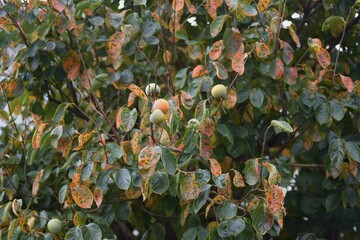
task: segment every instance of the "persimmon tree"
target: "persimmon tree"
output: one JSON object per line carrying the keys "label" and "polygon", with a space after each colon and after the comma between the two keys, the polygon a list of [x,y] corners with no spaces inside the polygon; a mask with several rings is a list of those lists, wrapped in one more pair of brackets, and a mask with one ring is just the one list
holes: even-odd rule
{"label": "persimmon tree", "polygon": [[1,0],[0,17],[1,90],[0,183],[0,235],[2,239],[120,239],[266,239],[278,237],[282,239],[355,239],[359,230],[360,105],[359,0],[294,0],[206,0],[202,1],[180,0],[129,0],[124,1],[112,0]]}

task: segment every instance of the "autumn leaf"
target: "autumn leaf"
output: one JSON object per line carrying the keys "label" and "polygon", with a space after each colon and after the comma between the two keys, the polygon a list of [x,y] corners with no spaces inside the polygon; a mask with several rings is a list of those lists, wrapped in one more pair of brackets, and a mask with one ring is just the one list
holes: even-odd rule
{"label": "autumn leaf", "polygon": [[208,74],[207,68],[206,70],[202,65],[199,65],[195,67],[192,73],[192,78],[197,78],[202,76],[206,74]]}
{"label": "autumn leaf", "polygon": [[80,75],[81,63],[81,58],[79,54],[75,51],[74,50],[70,50],[63,60],[63,68],[64,70],[67,74],[68,79],[73,80],[77,79]]}
{"label": "autumn leaf", "polygon": [[41,138],[46,127],[47,123],[41,123],[36,129],[33,136],[32,141],[32,148],[36,150],[37,149],[40,147],[41,142]]}
{"label": "autumn leaf", "polygon": [[40,181],[43,175],[44,169],[40,169],[42,170],[38,171],[36,178],[35,178],[33,183],[32,186],[32,197],[35,197],[37,194],[39,190],[40,186]]}
{"label": "autumn leaf", "polygon": [[209,157],[210,167],[211,172],[214,176],[218,177],[222,174],[222,170],[220,165],[218,161],[216,159],[210,158]]}
{"label": "autumn leaf", "polygon": [[330,55],[326,49],[324,48],[318,48],[316,51],[316,57],[318,61],[322,68],[326,68],[331,64],[331,60]]}
{"label": "autumn leaf", "polygon": [[276,217],[279,224],[282,229],[283,223],[283,218],[285,214],[284,203],[284,197],[285,197],[284,193],[283,188],[280,187],[276,185],[270,185],[266,190],[266,204],[272,214]]}
{"label": "autumn leaf", "polygon": [[271,2],[271,0],[259,0],[258,4],[258,8],[259,12],[263,12],[266,8],[267,9]]}
{"label": "autumn leaf", "polygon": [[180,185],[180,192],[184,199],[188,200],[192,200],[197,198],[200,193],[201,188],[200,184],[196,183],[196,174],[194,173],[186,173]]}
{"label": "autumn leaf", "polygon": [[179,11],[183,9],[184,7],[184,0],[173,0],[172,7],[175,11]]}
{"label": "autumn leaf", "polygon": [[211,46],[209,54],[211,60],[216,60],[220,58],[222,54],[222,52],[224,48],[223,40],[219,40],[217,41]]}
{"label": "autumn leaf", "polygon": [[81,83],[84,88],[88,90],[91,89],[91,84],[93,79],[95,78],[96,74],[94,69],[90,68],[89,69],[85,69],[81,76]]}
{"label": "autumn leaf", "polygon": [[228,78],[228,74],[226,69],[225,68],[220,62],[216,61],[211,61],[211,63],[214,67],[215,68],[217,77],[221,80],[226,80]]}
{"label": "autumn leaf", "polygon": [[264,58],[268,57],[268,56],[270,53],[268,46],[264,43],[256,43],[255,48],[256,55],[260,58]]}
{"label": "autumn leaf", "polygon": [[59,1],[57,0],[50,0],[51,4],[52,7],[58,11],[61,12],[65,9],[65,5]]}
{"label": "autumn leaf", "polygon": [[233,179],[233,183],[235,187],[242,188],[246,186],[244,181],[243,177],[239,171],[232,169],[232,170],[234,173],[235,174]]}
{"label": "autumn leaf", "polygon": [[92,134],[91,132],[86,132],[84,133],[79,135],[78,138],[78,146],[75,148],[73,149],[76,151],[81,150],[84,144],[88,142]]}
{"label": "autumn leaf", "polygon": [[145,93],[141,88],[136,85],[132,83],[129,84],[124,86],[139,97],[146,101],[148,101],[147,95]]}
{"label": "autumn leaf", "polygon": [[231,109],[236,105],[237,101],[237,94],[234,89],[229,89],[229,90],[227,94],[222,103],[223,107],[227,109]]}
{"label": "autumn leaf", "polygon": [[353,88],[353,83],[351,78],[349,77],[344,76],[340,74],[341,80],[343,84],[344,85],[348,92],[352,92]]}
{"label": "autumn leaf", "polygon": [[100,188],[96,187],[93,194],[94,200],[98,208],[100,206],[103,200],[103,196],[104,198],[102,190]]}
{"label": "autumn leaf", "polygon": [[207,9],[209,16],[213,19],[215,19],[217,16],[217,9],[223,4],[223,0],[209,0],[207,5]]}
{"label": "autumn leaf", "polygon": [[87,187],[83,185],[79,185],[79,186],[71,188],[71,194],[74,201],[79,207],[87,209],[87,208],[91,208],[92,202],[93,204],[93,195],[90,189]]}
{"label": "autumn leaf", "polygon": [[107,51],[109,59],[112,62],[119,58],[121,54],[123,45],[125,41],[125,33],[121,32],[115,32],[110,38],[107,47]]}
{"label": "autumn leaf", "polygon": [[240,51],[239,52],[235,54],[232,60],[232,69],[240,75],[242,75],[244,73],[245,69],[245,61],[247,57],[247,54]]}
{"label": "autumn leaf", "polygon": [[194,101],[191,95],[191,94],[188,93],[184,91],[181,91],[180,95],[180,99],[181,103],[185,109],[190,110],[192,107],[194,103]]}
{"label": "autumn leaf", "polygon": [[155,166],[160,159],[161,153],[161,148],[158,146],[153,147],[149,146],[145,146],[141,151],[138,158],[138,165],[139,169],[147,169],[152,167]]}

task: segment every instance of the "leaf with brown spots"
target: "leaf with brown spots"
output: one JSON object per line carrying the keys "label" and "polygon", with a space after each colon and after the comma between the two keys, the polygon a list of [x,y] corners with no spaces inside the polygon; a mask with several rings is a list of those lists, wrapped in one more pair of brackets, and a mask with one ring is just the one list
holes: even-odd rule
{"label": "leaf with brown spots", "polygon": [[330,55],[326,49],[324,48],[319,48],[317,49],[316,50],[316,57],[318,61],[322,68],[326,68],[331,64],[331,60]]}
{"label": "leaf with brown spots", "polygon": [[73,80],[77,79],[80,75],[81,63],[81,58],[79,54],[75,51],[74,50],[70,50],[63,60],[63,68],[64,70],[67,74],[68,79]]}
{"label": "leaf with brown spots", "polygon": [[211,60],[216,60],[220,58],[222,54],[222,52],[224,48],[223,40],[219,40],[217,41],[211,46],[209,54]]}
{"label": "leaf with brown spots", "polygon": [[61,12],[65,9],[65,5],[61,2],[57,0],[50,0],[51,4],[52,7],[58,11]]}
{"label": "leaf with brown spots", "polygon": [[285,196],[282,188],[276,185],[270,185],[266,190],[266,204],[273,216],[277,218],[277,220],[281,228],[282,228],[283,224],[283,218],[285,214],[284,203],[284,198]]}
{"label": "leaf with brown spots", "polygon": [[222,170],[220,165],[218,161],[216,159],[210,158],[209,157],[210,167],[211,172],[214,176],[218,177],[222,174]]}
{"label": "leaf with brown spots", "polygon": [[93,194],[95,203],[96,203],[96,204],[98,208],[101,204],[103,200],[103,193],[101,189],[96,187]]}
{"label": "leaf with brown spots", "polygon": [[32,148],[36,150],[37,149],[39,149],[41,143],[41,139],[44,131],[46,127],[47,123],[41,123],[36,129],[33,136],[32,141]]}
{"label": "leaf with brown spots", "polygon": [[141,88],[136,85],[132,83],[131,83],[127,85],[126,84],[126,88],[130,90],[130,91],[134,93],[139,97],[146,101],[148,101],[148,99],[145,93]]}
{"label": "leaf with brown spots", "polygon": [[269,173],[268,182],[270,185],[273,184],[279,184],[281,182],[281,178],[280,174],[274,165],[268,162],[264,162],[263,165],[264,166],[265,166]]}
{"label": "leaf with brown spots", "polygon": [[88,141],[92,135],[92,133],[90,132],[86,132],[84,133],[79,135],[78,140],[78,146],[75,148],[73,149],[76,151],[81,150],[84,144],[88,142]]}
{"label": "leaf with brown spots", "polygon": [[81,176],[81,170],[78,169],[75,173],[72,178],[72,182],[70,184],[70,188],[72,188],[76,187],[80,184]]}
{"label": "leaf with brown spots", "polygon": [[208,159],[211,155],[213,147],[213,143],[212,145],[210,137],[206,135],[201,133],[200,136],[200,154],[204,159]]}
{"label": "leaf with brown spots", "polygon": [[84,88],[88,90],[91,89],[91,83],[94,78],[95,78],[96,74],[94,69],[90,68],[89,69],[85,69],[81,76],[81,83]]}
{"label": "leaf with brown spots", "polygon": [[266,8],[267,9],[271,2],[271,0],[259,0],[258,4],[258,8],[259,12],[263,12]]}
{"label": "leaf with brown spots", "polygon": [[290,68],[285,68],[284,77],[286,81],[289,85],[295,85],[297,81],[298,76],[297,69],[298,68],[292,67]]}
{"label": "leaf with brown spots", "polygon": [[72,144],[72,140],[70,138],[64,137],[62,137],[58,140],[57,145],[57,149],[56,147],[57,152],[58,152],[62,153],[62,157],[65,158],[67,158],[71,150]]}
{"label": "leaf with brown spots", "polygon": [[150,191],[149,193],[150,189],[149,178],[145,178],[143,177],[141,181],[141,187],[140,185],[142,195],[143,197],[143,201],[144,201],[149,197]]}
{"label": "leaf with brown spots", "polygon": [[200,131],[202,135],[203,134],[209,137],[211,137],[213,134],[215,130],[216,126],[214,121],[210,118],[206,118],[202,123]]}
{"label": "leaf with brown spots", "polygon": [[35,197],[37,194],[39,190],[40,186],[40,181],[43,175],[44,169],[40,169],[42,170],[38,171],[36,178],[35,178],[33,183],[32,186],[32,197]]}
{"label": "leaf with brown spots", "polygon": [[192,108],[194,101],[191,95],[191,94],[188,93],[184,91],[181,91],[180,95],[180,99],[181,103],[185,109],[190,110]]}
{"label": "leaf with brown spots", "polygon": [[269,47],[264,43],[256,43],[255,48],[256,55],[260,58],[267,58],[269,56],[270,52]]}
{"label": "leaf with brown spots", "polygon": [[144,147],[149,144],[147,137],[145,133],[139,130],[137,130],[133,135],[132,139],[130,140],[130,144],[132,153],[136,155],[139,154]]}
{"label": "leaf with brown spots", "polygon": [[231,109],[236,105],[237,99],[237,94],[234,89],[230,89],[227,94],[222,103],[223,107],[227,109]]}
{"label": "leaf with brown spots", "polygon": [[197,183],[196,182],[196,174],[194,173],[186,173],[184,177],[180,184],[180,192],[183,197],[187,200],[191,200],[195,199],[199,196],[201,188],[201,185]]}
{"label": "leaf with brown spots", "polygon": [[232,69],[240,75],[242,75],[244,73],[245,69],[245,61],[247,57],[247,54],[240,51],[239,52],[235,54],[232,60]]}
{"label": "leaf with brown spots", "polygon": [[196,7],[192,4],[190,0],[185,0],[185,3],[188,9],[188,10],[191,14],[195,14],[197,11]]}
{"label": "leaf with brown spots", "polygon": [[215,203],[219,202],[222,203],[227,200],[225,198],[225,197],[221,195],[217,195],[216,197],[212,199],[208,206],[206,208],[205,213],[205,217],[206,219],[209,211],[210,211],[211,207],[215,205]]}
{"label": "leaf with brown spots", "polygon": [[83,185],[79,185],[79,186],[71,188],[71,192],[72,198],[77,205],[82,208],[91,208],[92,202],[93,204],[93,195],[91,191],[88,187]]}
{"label": "leaf with brown spots", "polygon": [[107,52],[110,62],[112,62],[120,57],[122,50],[123,45],[125,41],[125,33],[121,32],[115,32],[110,38],[107,47]]}
{"label": "leaf with brown spots", "polygon": [[206,74],[208,74],[207,68],[206,70],[202,65],[199,65],[195,67],[192,74],[192,78],[197,78],[202,76]]}
{"label": "leaf with brown spots", "polygon": [[233,179],[233,183],[235,187],[242,188],[246,186],[242,175],[239,171],[232,169],[232,170],[234,173],[235,174]]}
{"label": "leaf with brown spots", "polygon": [[344,76],[340,74],[341,80],[343,84],[344,85],[348,92],[352,92],[353,88],[353,83],[351,78],[349,77]]}
{"label": "leaf with brown spots", "polygon": [[147,147],[143,148],[139,155],[138,160],[138,168],[141,169],[147,169],[152,167],[156,165],[160,159],[161,153],[161,148],[158,146],[153,147],[149,146],[145,146]]}

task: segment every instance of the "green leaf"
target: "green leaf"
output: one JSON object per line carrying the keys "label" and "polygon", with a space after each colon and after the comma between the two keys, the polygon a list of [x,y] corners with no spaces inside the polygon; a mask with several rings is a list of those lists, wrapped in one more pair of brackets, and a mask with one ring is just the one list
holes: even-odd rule
{"label": "green leaf", "polygon": [[95,26],[99,26],[103,24],[104,22],[104,18],[99,16],[96,16],[90,19],[89,20],[90,23]]}
{"label": "green leaf", "polygon": [[252,225],[258,234],[262,236],[263,235],[269,231],[272,227],[273,223],[274,220],[265,204],[264,203],[260,203],[253,212],[251,212]]}
{"label": "green leaf", "polygon": [[195,240],[197,236],[198,231],[197,228],[193,227],[192,227],[188,229],[184,232],[184,233],[181,239],[182,240]]}
{"label": "green leaf", "polygon": [[231,220],[228,220],[221,222],[217,228],[217,231],[220,237],[225,238],[229,237],[234,236],[241,233],[245,228],[245,223],[240,217],[236,217]]}
{"label": "green leaf", "polygon": [[169,186],[169,180],[167,174],[162,172],[156,172],[151,176],[150,181],[150,182],[153,192],[157,194],[160,194],[165,193]]}
{"label": "green leaf", "polygon": [[3,30],[0,33],[0,48],[5,49],[8,47],[11,42],[11,39],[10,35],[7,31]]}
{"label": "green leaf", "polygon": [[116,161],[114,160],[119,160],[122,156],[122,151],[120,147],[117,143],[113,142],[109,142],[111,143],[107,143],[105,149],[106,147],[107,155],[107,159],[109,164],[112,164]]}
{"label": "green leaf", "polygon": [[331,113],[333,118],[338,121],[341,121],[345,115],[345,113],[343,105],[337,100],[332,100],[330,103],[331,109]]}
{"label": "green leaf", "polygon": [[82,233],[79,227],[74,227],[72,228],[67,232],[65,236],[65,240],[84,240],[83,235],[82,237]]}
{"label": "green leaf", "polygon": [[222,80],[226,80],[228,78],[228,74],[225,67],[219,62],[217,61],[211,61],[211,62],[214,67],[215,68],[217,77]]}
{"label": "green leaf", "polygon": [[118,188],[123,190],[127,190],[130,186],[131,182],[131,176],[128,170],[124,168],[123,169],[117,170],[115,173],[115,182]]}
{"label": "green leaf", "polygon": [[339,169],[341,164],[343,161],[345,154],[345,141],[342,139],[334,139],[330,142],[328,152],[332,165]]}
{"label": "green leaf", "polygon": [[51,131],[50,135],[51,139],[51,144],[55,149],[57,146],[58,140],[60,139],[63,133],[63,127],[60,125],[56,127]]}
{"label": "green leaf", "polygon": [[98,225],[94,223],[90,223],[86,225],[81,227],[82,235],[84,239],[101,240],[102,238],[102,233]]}
{"label": "green leaf", "polygon": [[359,144],[358,144],[354,142],[346,142],[346,152],[349,157],[359,163],[360,163],[360,149]]}
{"label": "green leaf", "polygon": [[195,214],[199,212],[201,209],[206,203],[208,199],[211,187],[211,185],[210,184],[207,184],[203,185],[200,193],[198,197],[192,202],[192,206]]}
{"label": "green leaf", "polygon": [[167,174],[172,175],[173,175],[176,173],[177,167],[177,161],[175,156],[173,152],[167,147],[162,147],[161,150],[162,150],[161,155],[161,159],[165,167]]}
{"label": "green leaf", "polygon": [[232,144],[234,144],[234,140],[233,135],[231,131],[225,124],[220,124],[220,122],[217,126],[217,128],[218,132]]}
{"label": "green leaf", "polygon": [[250,101],[253,106],[257,108],[260,108],[263,103],[264,99],[264,95],[262,91],[263,90],[257,89],[253,89],[250,94]]}
{"label": "green leaf", "polygon": [[317,109],[315,113],[315,117],[318,123],[322,125],[328,123],[330,121],[331,117],[331,113],[329,104],[326,102],[322,103]]}
{"label": "green leaf", "polygon": [[61,187],[61,190],[60,188],[58,195],[59,201],[62,205],[64,203],[66,196],[68,192],[68,188],[69,189],[67,184],[65,184],[65,185]]}
{"label": "green leaf", "polygon": [[293,130],[289,123],[288,123],[284,121],[272,120],[271,122],[271,126],[279,128],[280,130],[286,132],[290,133],[294,131]]}
{"label": "green leaf", "polygon": [[339,16],[330,16],[323,22],[322,27],[322,31],[326,31],[330,30],[331,34],[335,37],[339,35],[343,30],[345,26],[345,21],[343,17]]}
{"label": "green leaf", "polygon": [[198,132],[192,129],[188,129],[185,133],[183,140],[184,150],[185,153],[189,153],[191,152],[198,146],[199,134]]}
{"label": "green leaf", "polygon": [[187,77],[187,72],[188,68],[189,67],[181,69],[176,75],[175,78],[175,85],[176,89],[181,90],[179,89],[183,89],[186,83]]}
{"label": "green leaf", "polygon": [[340,200],[342,199],[340,194],[336,193],[333,193],[329,195],[326,199],[325,205],[327,212],[328,212],[335,209],[339,206]]}
{"label": "green leaf", "polygon": [[211,22],[210,29],[210,33],[212,37],[214,37],[218,35],[221,31],[225,22],[225,20],[230,16],[228,15],[220,15]]}
{"label": "green leaf", "polygon": [[243,171],[243,173],[245,176],[246,181],[249,185],[253,186],[254,185],[258,182],[259,178],[258,164],[258,160],[256,159],[250,159],[245,162],[245,167]]}
{"label": "green leaf", "polygon": [[257,11],[256,8],[255,8],[249,4],[241,4],[245,15],[248,16],[255,16],[257,15]]}
{"label": "green leaf", "polygon": [[209,182],[211,178],[211,175],[209,171],[205,169],[197,169],[195,175],[196,173],[196,182],[202,184]]}
{"label": "green leaf", "polygon": [[215,211],[216,215],[221,221],[231,219],[235,217],[237,212],[237,206],[233,203],[229,202],[225,202],[224,205],[220,205],[215,208]]}
{"label": "green leaf", "polygon": [[57,108],[54,114],[53,119],[54,123],[58,123],[63,120],[64,115],[67,109],[71,104],[69,103],[61,103]]}
{"label": "green leaf", "polygon": [[135,108],[130,111],[130,109],[126,107],[122,107],[120,111],[118,112],[116,122],[117,127],[123,132],[129,132],[135,126],[137,117],[137,111]]}
{"label": "green leaf", "polygon": [[134,5],[139,6],[137,5],[142,5],[146,6],[147,2],[147,0],[134,0]]}

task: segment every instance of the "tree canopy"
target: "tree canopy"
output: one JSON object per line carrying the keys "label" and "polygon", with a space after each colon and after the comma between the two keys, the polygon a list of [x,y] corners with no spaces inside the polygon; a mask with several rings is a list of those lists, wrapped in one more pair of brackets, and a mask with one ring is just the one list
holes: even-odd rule
{"label": "tree canopy", "polygon": [[359,239],[360,221],[360,172],[360,49],[359,0],[197,0],[125,0],[0,0],[0,17],[0,235],[3,239],[195,239]]}

